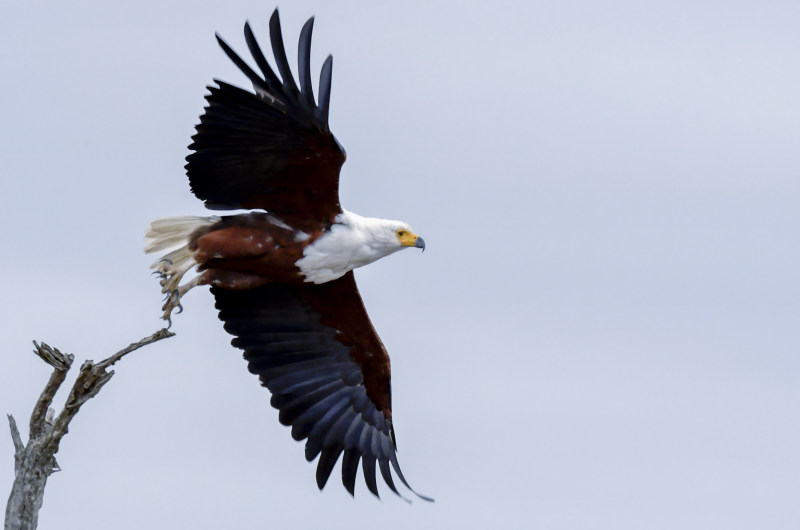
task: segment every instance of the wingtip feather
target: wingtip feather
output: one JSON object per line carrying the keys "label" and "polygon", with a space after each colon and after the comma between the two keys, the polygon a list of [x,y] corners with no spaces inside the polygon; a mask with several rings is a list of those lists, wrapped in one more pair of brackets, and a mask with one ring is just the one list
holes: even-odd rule
{"label": "wingtip feather", "polygon": [[332,55],[329,55],[324,62],[320,73],[319,90],[319,104],[316,113],[318,119],[323,123],[326,128],[328,127],[329,112],[331,92],[332,74],[332,65],[333,59]]}
{"label": "wingtip feather", "polygon": [[355,485],[357,474],[359,461],[361,454],[357,448],[351,448],[346,450],[345,449],[342,459],[342,481],[346,490],[354,497]]}
{"label": "wingtip feather", "polygon": [[271,45],[277,66],[283,82],[284,89],[289,93],[294,95],[299,93],[291,71],[285,51],[280,20],[277,9],[276,9],[270,18],[269,24]]}
{"label": "wingtip feather", "polygon": [[364,455],[362,458],[362,469],[364,478],[368,489],[376,498],[380,499],[380,497],[377,485],[376,472],[376,461],[375,457]]}
{"label": "wingtip feather", "polygon": [[300,33],[298,44],[298,71],[302,97],[305,104],[312,109],[315,107],[311,77],[310,64],[310,52],[312,35],[313,31],[314,18],[312,15],[303,26]]}
{"label": "wingtip feather", "polygon": [[279,92],[282,83],[274,73],[262,51],[248,20],[244,26],[244,30],[245,40],[249,50],[259,68],[263,73],[265,81],[272,91]]}
{"label": "wingtip feather", "polygon": [[316,479],[319,490],[322,490],[326,484],[335,465],[343,449],[342,447],[329,447],[322,450],[318,463],[316,474]]}

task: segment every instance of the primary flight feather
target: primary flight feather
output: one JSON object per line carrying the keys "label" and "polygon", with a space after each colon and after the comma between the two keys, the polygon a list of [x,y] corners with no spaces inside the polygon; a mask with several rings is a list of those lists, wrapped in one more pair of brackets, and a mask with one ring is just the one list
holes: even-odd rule
{"label": "primary flight feather", "polygon": [[[319,100],[315,101],[309,62],[313,17],[301,29],[298,48],[299,87],[293,78],[285,52],[277,9],[270,18],[270,42],[278,74],[272,70],[248,22],[244,28],[246,43],[260,74],[217,35],[221,48],[253,84],[253,92],[216,80],[207,97],[208,104],[197,126],[186,167],[192,192],[213,210],[250,209],[250,213],[217,217],[173,217],[156,220],[148,227],[146,252],[170,251],[152,265],[161,276],[162,291],[167,295],[163,318],[169,320],[185,292],[198,285],[210,285],[225,329],[235,337],[231,344],[243,350],[249,368],[272,393],[271,404],[280,411],[279,418],[296,440],[306,440],[305,455],[309,461],[319,457],[315,479],[322,490],[340,456],[343,486],[353,495],[359,462],[369,491],[378,496],[376,474],[379,470],[388,487],[399,495],[392,473],[411,490],[398,465],[391,407],[389,356],[368,317],[351,271],[407,247],[426,248],[423,240],[404,222],[362,217],[339,206],[339,172],[346,154],[328,128],[331,88],[332,56],[323,63],[319,83]],[[196,266],[200,274],[182,284],[183,276]]]}

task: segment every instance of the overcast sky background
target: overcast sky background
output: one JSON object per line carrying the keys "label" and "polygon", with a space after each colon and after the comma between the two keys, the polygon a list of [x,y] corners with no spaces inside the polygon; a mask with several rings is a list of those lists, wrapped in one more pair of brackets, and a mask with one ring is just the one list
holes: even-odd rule
{"label": "overcast sky background", "polygon": [[[178,336],[141,350],[118,365],[116,377],[76,417],[57,457],[63,471],[49,478],[40,529],[400,528],[673,529],[795,529],[800,527],[800,289],[797,282],[800,257],[800,3],[766,1],[426,2],[293,2],[279,5],[288,52],[293,59],[302,22],[316,14],[312,55],[315,73],[328,53],[335,55],[330,126],[349,154],[341,180],[342,205],[363,215],[404,219],[427,240],[427,252],[403,251],[356,274],[366,305],[392,357],[394,414],[401,466],[414,487],[438,502],[407,505],[383,488],[382,502],[369,496],[360,473],[354,501],[341,486],[338,464],[324,493],[318,492],[301,444],[294,442],[219,322],[208,290],[190,292],[173,327]],[[95,361],[160,328],[161,294],[142,249],[144,228],[153,217],[205,213],[183,174],[184,156],[212,77],[249,86],[216,45],[215,30],[244,54],[243,22],[250,19],[266,48],[270,4],[259,1],[198,2],[50,2],[3,0],[0,19],[2,208],[0,408],[26,428],[30,411],[50,372],[30,351],[33,338]],[[13,480],[13,447],[0,425],[0,493],[4,500]]]}

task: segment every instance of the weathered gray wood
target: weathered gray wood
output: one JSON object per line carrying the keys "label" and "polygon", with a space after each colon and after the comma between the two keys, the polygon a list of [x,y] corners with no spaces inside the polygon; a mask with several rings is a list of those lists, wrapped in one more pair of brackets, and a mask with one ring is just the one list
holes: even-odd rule
{"label": "weathered gray wood", "polygon": [[68,431],[69,424],[85,402],[94,397],[111,378],[115,372],[106,370],[128,354],[144,346],[174,335],[165,328],[154,334],[130,345],[100,362],[87,361],[83,364],[61,412],[56,416],[50,406],[56,393],[64,381],[74,359],[73,355],[64,353],[45,344],[34,343],[36,354],[54,369],[34,408],[30,420],[30,433],[28,443],[24,444],[14,417],[8,414],[8,419],[15,450],[15,479],[7,505],[5,520],[5,530],[34,530],[38,523],[38,514],[43,502],[44,491],[48,476],[60,469],[55,459],[61,439]]}

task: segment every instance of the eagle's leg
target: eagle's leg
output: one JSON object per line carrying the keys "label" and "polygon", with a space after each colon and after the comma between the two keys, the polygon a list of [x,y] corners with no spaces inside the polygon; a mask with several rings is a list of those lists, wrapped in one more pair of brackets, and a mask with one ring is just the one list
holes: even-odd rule
{"label": "eagle's leg", "polygon": [[[181,298],[191,289],[196,286],[205,283],[203,280],[202,275],[200,275],[187,282],[179,286],[177,281],[175,282],[176,288],[169,291],[164,291],[167,296],[164,305],[161,307],[164,312],[162,318],[171,324],[171,315],[174,309],[178,308],[178,313],[182,312],[182,306],[180,302]],[[171,277],[169,281],[173,280]]]}
{"label": "eagle's leg", "polygon": [[161,274],[161,279],[160,283],[162,287],[162,293],[166,294],[174,292],[178,288],[179,284],[183,277],[197,262],[193,259],[185,259],[175,263],[167,258],[163,258],[156,271]]}
{"label": "eagle's leg", "polygon": [[164,312],[162,318],[170,322],[172,311],[181,307],[180,300],[189,290],[200,283],[199,276],[181,285],[181,280],[197,263],[187,245],[167,254],[153,265],[155,272],[160,278],[161,292],[166,295],[165,302],[162,308]]}
{"label": "eagle's leg", "polygon": [[165,266],[166,272],[158,271],[165,275],[161,282],[163,286],[162,292],[166,294],[165,302],[162,308],[164,312],[162,318],[171,324],[171,313],[177,309],[177,313],[182,312],[181,299],[191,289],[199,285],[209,285],[234,290],[249,289],[266,285],[271,280],[255,274],[217,269],[209,269],[183,284],[179,284],[181,278],[192,266],[185,266],[180,269],[174,269]]}

